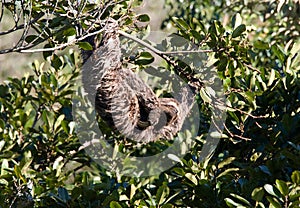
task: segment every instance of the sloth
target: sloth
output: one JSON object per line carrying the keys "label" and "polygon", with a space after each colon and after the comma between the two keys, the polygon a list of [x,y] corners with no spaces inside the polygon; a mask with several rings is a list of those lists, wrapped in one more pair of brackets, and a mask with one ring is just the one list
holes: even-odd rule
{"label": "sloth", "polygon": [[136,74],[130,69],[122,65],[120,41],[118,31],[118,22],[110,17],[105,24],[101,42],[97,45],[94,38],[90,38],[89,42],[93,45],[94,49],[92,52],[83,52],[84,65],[82,74],[83,86],[88,95],[89,99],[95,104],[95,110],[101,118],[113,131],[117,132],[131,140],[142,143],[154,142],[160,139],[170,140],[179,132],[182,127],[184,120],[192,106],[194,99],[189,89],[183,87],[180,99],[170,98],[161,98],[157,97],[151,88]]}

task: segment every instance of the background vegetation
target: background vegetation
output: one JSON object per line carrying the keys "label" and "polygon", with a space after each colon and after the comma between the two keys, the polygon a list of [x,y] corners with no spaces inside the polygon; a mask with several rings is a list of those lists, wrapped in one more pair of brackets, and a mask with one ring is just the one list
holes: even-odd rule
{"label": "background vegetation", "polygon": [[[196,144],[184,158],[175,166],[159,175],[141,178],[124,176],[108,171],[94,162],[82,148],[75,131],[77,126],[72,117],[72,97],[75,83],[80,71],[81,60],[76,48],[88,49],[91,47],[81,38],[101,28],[100,22],[110,17],[120,20],[120,28],[130,33],[147,31],[148,27],[143,24],[149,20],[148,16],[133,13],[133,8],[143,2],[124,0],[93,3],[85,1],[19,1],[1,2],[1,25],[5,16],[10,16],[15,24],[0,33],[1,38],[16,31],[22,31],[19,41],[0,49],[1,54],[37,51],[37,47],[49,50],[40,53],[43,61],[34,61],[31,65],[32,74],[19,78],[11,78],[4,84],[0,85],[0,207],[209,207],[300,207],[300,201],[300,63],[300,42],[299,38],[300,24],[300,2],[295,0],[265,1],[227,1],[223,0],[205,1],[195,1],[167,0],[165,6],[169,9],[168,16],[162,24],[162,30],[175,30],[179,35],[203,49],[213,50],[207,55],[213,59],[219,78],[223,81],[227,99],[227,118],[223,137],[216,151],[210,160],[199,162],[197,158],[206,134],[200,131]],[[198,103],[204,114],[209,112],[209,103],[205,102],[205,97],[199,96]],[[123,151],[122,140],[119,141],[119,151]],[[141,71],[146,62],[139,62]]]}

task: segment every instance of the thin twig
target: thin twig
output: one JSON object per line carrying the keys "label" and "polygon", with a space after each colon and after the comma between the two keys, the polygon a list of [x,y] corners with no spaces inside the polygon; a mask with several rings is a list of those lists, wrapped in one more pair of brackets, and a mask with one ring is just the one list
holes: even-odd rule
{"label": "thin twig", "polygon": [[244,64],[245,66],[253,70],[254,71],[258,72],[260,74],[262,73],[256,68],[248,64]]}
{"label": "thin twig", "polygon": [[44,52],[53,51],[62,49],[68,46],[74,45],[73,44],[85,39],[86,38],[91,36],[96,35],[102,32],[104,30],[102,29],[95,32],[91,33],[90,33],[77,39],[75,39],[64,44],[58,45],[57,47],[49,48],[34,49],[30,49],[20,50],[19,52],[23,53],[27,53]]}
{"label": "thin twig", "polygon": [[258,119],[267,118],[267,116],[255,116],[250,113],[247,112],[239,109],[237,108],[231,107],[228,105],[226,105],[226,107],[233,110],[238,111],[241,113],[246,115],[254,119]]}
{"label": "thin twig", "polygon": [[153,52],[159,55],[165,55],[178,54],[182,54],[199,53],[206,53],[215,52],[212,50],[202,50],[184,51],[168,51],[170,52],[161,51],[155,48],[149,44],[142,40],[127,33],[121,30],[119,30],[118,33],[134,41],[147,48]]}
{"label": "thin twig", "polygon": [[[200,53],[204,53],[215,52],[212,50],[204,50],[184,51],[168,51],[170,52],[161,51],[155,48],[149,44],[144,41],[129,34],[123,31],[119,30],[118,33],[134,41],[147,48],[153,52],[159,55],[163,55],[180,54]],[[91,33],[90,33],[79,38],[58,46],[57,47],[49,48],[27,50],[20,50],[20,52],[24,53],[28,53],[41,52],[58,50],[66,47],[85,39],[86,38],[100,33],[104,30],[102,29],[95,32]]]}
{"label": "thin twig", "polygon": [[252,139],[244,137],[240,135],[234,134],[227,128],[226,124],[224,124],[224,127],[225,129],[233,139],[234,137],[239,138],[243,140],[249,141]]}

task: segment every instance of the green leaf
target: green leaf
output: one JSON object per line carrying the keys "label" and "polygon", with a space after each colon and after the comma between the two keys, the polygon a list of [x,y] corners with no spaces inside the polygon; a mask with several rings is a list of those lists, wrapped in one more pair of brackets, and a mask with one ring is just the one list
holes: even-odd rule
{"label": "green leaf", "polygon": [[59,57],[55,54],[53,54],[51,60],[51,66],[55,69],[59,69],[63,64],[63,63]]}
{"label": "green leaf", "polygon": [[240,13],[238,13],[234,15],[231,22],[232,26],[233,29],[234,27],[234,29],[238,27],[238,26],[242,24],[242,19]]}
{"label": "green leaf", "polygon": [[44,40],[39,37],[35,35],[28,35],[25,39],[26,42],[29,43],[34,43],[41,42]]}
{"label": "green leaf", "polygon": [[114,201],[118,201],[119,197],[119,195],[116,190],[114,191],[108,196],[107,196],[103,202],[104,207],[105,206],[110,204],[110,202]]}
{"label": "green leaf", "polygon": [[46,129],[50,130],[50,128],[51,130],[54,124],[54,116],[50,111],[44,110],[42,114],[42,119],[45,125],[46,125]]}
{"label": "green leaf", "polygon": [[71,36],[76,35],[76,29],[72,27],[70,28],[69,28],[65,30],[64,30],[63,34],[66,36]]}
{"label": "green leaf", "polygon": [[260,202],[263,198],[264,194],[264,190],[263,187],[258,187],[260,188],[256,188],[253,190],[251,195],[252,199],[258,202]]}
{"label": "green leaf", "polygon": [[242,24],[243,25],[240,25],[234,30],[232,34],[232,38],[235,38],[239,36],[244,32],[246,31],[246,25]]}
{"label": "green leaf", "polygon": [[150,17],[146,14],[141,14],[143,15],[139,15],[137,18],[138,21],[143,22],[149,22],[150,21]]}
{"label": "green leaf", "polygon": [[294,44],[290,52],[291,54],[291,56],[295,56],[296,54],[300,52],[300,40],[299,40],[295,43]]}
{"label": "green leaf", "polygon": [[173,205],[168,203],[169,204],[165,204],[160,207],[162,208],[174,208],[174,206]]}
{"label": "green leaf", "polygon": [[231,164],[236,158],[234,157],[230,157],[228,158],[227,158],[218,164],[218,168],[220,169],[227,165]]}
{"label": "green leaf", "polygon": [[73,188],[71,195],[73,199],[75,199],[79,197],[82,193],[84,190],[83,189],[79,187],[74,187],[76,188]]}
{"label": "green leaf", "polygon": [[111,201],[110,204],[110,208],[122,208],[122,207],[119,203],[115,201]]}
{"label": "green leaf", "polygon": [[219,178],[226,175],[231,172],[236,172],[240,170],[239,168],[226,168],[228,169],[224,169],[226,170],[222,172],[216,177]]}
{"label": "green leaf", "polygon": [[9,182],[5,179],[0,178],[0,184],[6,186],[10,185],[9,184]]}
{"label": "green leaf", "polygon": [[293,183],[298,184],[296,185],[300,185],[300,171],[296,170],[294,171],[293,172],[291,178]]}
{"label": "green leaf", "polygon": [[241,121],[239,119],[235,112],[228,111],[228,113],[234,120],[235,121],[238,123]]}
{"label": "green leaf", "polygon": [[[0,143],[0,153],[2,151],[6,143],[4,140],[1,140]],[[5,125],[4,121],[2,120],[0,120],[0,124],[2,124],[2,121],[4,125],[3,126]],[[0,127],[0,132],[2,129],[1,130],[2,126],[1,125]],[[5,158],[2,162],[5,160],[6,160]],[[1,175],[2,170],[0,173]]]}
{"label": "green leaf", "polygon": [[185,30],[189,30],[190,28],[188,24],[183,20],[179,18],[175,17],[172,18],[175,23],[180,29]]}
{"label": "green leaf", "polygon": [[277,8],[277,13],[279,13],[281,9],[286,2],[285,0],[279,0],[279,2]]}
{"label": "green leaf", "polygon": [[242,207],[240,208],[245,207],[243,205],[236,202],[229,198],[226,198],[224,199],[226,203],[229,207]]}
{"label": "green leaf", "polygon": [[156,201],[158,205],[164,204],[163,203],[166,199],[166,198],[169,194],[169,189],[167,185],[163,184],[163,185],[159,187],[157,192],[156,195]]}
{"label": "green leaf", "polygon": [[214,34],[218,36],[221,36],[219,35],[223,34],[224,30],[222,26],[219,21],[214,20],[212,25],[212,29],[215,33]]}
{"label": "green leaf", "polygon": [[271,49],[273,53],[277,56],[282,64],[284,63],[285,59],[286,56],[281,48],[276,44],[275,44],[271,46]]}
{"label": "green leaf", "polygon": [[150,54],[152,53],[146,52],[141,52],[137,57],[135,60],[135,64],[140,65],[146,65],[150,64],[154,61],[154,57]]}
{"label": "green leaf", "polygon": [[192,21],[198,28],[199,26],[200,31],[204,32],[205,34],[207,32],[206,29],[205,25],[200,21],[198,20],[200,19],[198,19],[194,17],[193,17]]}
{"label": "green leaf", "polygon": [[206,92],[204,88],[201,88],[200,91],[200,95],[204,102],[211,103],[212,101],[212,100],[209,96],[207,92]]}
{"label": "green leaf", "polygon": [[283,196],[287,196],[289,192],[289,190],[288,185],[284,181],[276,179],[276,186],[277,188]]}
{"label": "green leaf", "polygon": [[7,159],[3,159],[2,161],[1,168],[1,176],[8,174],[8,171],[7,171],[9,168],[9,164]]}
{"label": "green leaf", "polygon": [[23,182],[23,183],[27,183],[26,179],[24,178],[21,172],[21,170],[19,166],[17,165],[14,166],[14,171],[17,178],[21,179]]}
{"label": "green leaf", "polygon": [[216,62],[218,70],[219,71],[225,71],[227,68],[228,64],[229,60],[228,62],[228,57],[224,57],[220,58],[219,62]]}
{"label": "green leaf", "polygon": [[269,44],[263,41],[259,40],[258,40],[254,42],[254,47],[258,49],[265,50],[265,49],[269,49]]}
{"label": "green leaf", "polygon": [[273,196],[280,198],[281,197],[280,194],[276,188],[275,187],[275,190],[273,186],[269,184],[265,184],[264,187],[264,188],[266,191],[268,193]]}
{"label": "green leaf", "polygon": [[203,36],[201,35],[200,34],[200,33],[194,30],[191,30],[190,32],[195,39],[199,41],[203,40]]}
{"label": "green leaf", "polygon": [[148,196],[150,205],[154,206],[155,204],[154,198],[150,192],[149,190],[145,189],[144,190],[144,191],[146,194]]}
{"label": "green leaf", "polygon": [[198,181],[195,175],[191,173],[187,173],[186,172],[185,177],[195,184],[196,186],[198,183]]}
{"label": "green leaf", "polygon": [[266,197],[268,201],[269,201],[272,206],[273,204],[273,207],[278,208],[282,208],[281,204],[278,202],[278,200],[269,196]]}
{"label": "green leaf", "polygon": [[272,85],[276,77],[276,74],[274,69],[271,69],[271,71],[268,83],[267,85],[270,86]]}
{"label": "green leaf", "polygon": [[63,121],[65,117],[65,115],[63,114],[59,116],[55,122],[54,127],[54,131],[56,131],[61,124],[62,120]]}
{"label": "green leaf", "polygon": [[86,50],[93,50],[93,48],[91,44],[87,42],[79,42],[77,43],[81,49]]}
{"label": "green leaf", "polygon": [[182,176],[186,175],[185,174],[185,172],[183,168],[176,167],[171,170],[178,174]]}
{"label": "green leaf", "polygon": [[170,158],[172,160],[181,164],[183,164],[180,158],[176,155],[172,154],[168,154],[168,158]]}
{"label": "green leaf", "polygon": [[233,193],[229,194],[243,203],[249,206],[251,206],[250,202],[244,198],[236,194],[231,194]]}
{"label": "green leaf", "polygon": [[[46,61],[48,57],[52,56],[53,52],[54,51],[44,51],[43,54],[44,61],[45,59]],[[46,44],[44,47],[44,49],[48,49],[54,47],[50,44]]]}
{"label": "green leaf", "polygon": [[[29,169],[30,171],[30,166],[33,160],[32,156],[29,160],[29,157],[26,162],[25,161],[24,165],[22,165],[21,171],[22,175],[26,175],[28,172]],[[31,154],[30,155],[31,157]]]}

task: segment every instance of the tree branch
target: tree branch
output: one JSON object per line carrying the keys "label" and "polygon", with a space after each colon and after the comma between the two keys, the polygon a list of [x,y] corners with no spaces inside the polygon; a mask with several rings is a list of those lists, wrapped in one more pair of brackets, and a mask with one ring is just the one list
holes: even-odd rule
{"label": "tree branch", "polygon": [[134,41],[147,48],[151,51],[157,54],[158,55],[166,55],[179,54],[183,54],[200,53],[206,53],[215,52],[212,50],[204,50],[186,51],[168,51],[170,52],[161,51],[155,48],[149,44],[142,40],[127,33],[123,31],[120,30],[117,32],[125,37],[130,39]]}
{"label": "tree branch", "polygon": [[52,48],[48,48],[34,49],[29,49],[21,50],[18,52],[24,53],[28,53],[43,52],[59,50],[72,45],[83,40],[88,37],[99,34],[100,33],[104,30],[102,29],[95,32],[91,33],[90,33],[77,39],[72,40],[64,44],[62,44]]}

